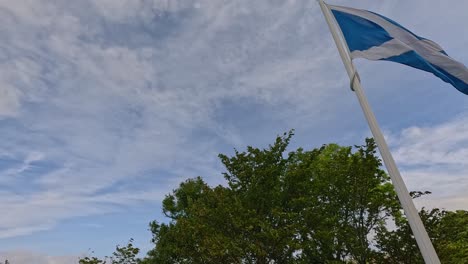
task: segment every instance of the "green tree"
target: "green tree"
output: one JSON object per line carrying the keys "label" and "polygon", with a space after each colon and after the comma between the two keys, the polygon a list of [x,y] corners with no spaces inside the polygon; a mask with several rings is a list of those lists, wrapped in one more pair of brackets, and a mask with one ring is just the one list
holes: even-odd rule
{"label": "green tree", "polygon": [[[468,211],[458,211],[452,212],[436,208],[429,210],[422,208],[419,213],[422,220],[442,263],[468,263]],[[419,250],[415,239],[411,231],[408,221],[401,214],[393,219],[395,224],[396,228],[392,230],[387,229],[389,226],[382,226],[378,229],[376,237],[377,245],[379,249],[378,263],[425,263]],[[430,192],[411,192],[412,198],[417,198],[423,195],[430,194]]]}
{"label": "green tree", "polygon": [[115,251],[111,257],[110,256],[111,264],[135,264],[139,263],[139,258],[138,260],[137,256],[140,251],[139,248],[134,247],[133,243],[133,239],[130,239],[127,244],[126,246],[117,246]]}
{"label": "green tree", "polygon": [[443,211],[439,214],[442,216],[440,221],[436,227],[435,234],[436,234],[435,239],[436,249],[439,249],[439,254],[444,263],[468,263],[468,211],[459,210],[454,212],[447,211]]}
{"label": "green tree", "polygon": [[96,257],[92,257],[86,256],[88,257],[80,258],[79,260],[79,264],[106,264],[107,262]]}
{"label": "green tree", "polygon": [[79,264],[136,264],[141,262],[137,257],[138,253],[140,252],[139,248],[135,247],[133,244],[133,239],[130,239],[126,246],[121,246],[117,245],[114,253],[109,257],[105,257],[104,259],[100,259],[96,257],[91,257],[89,256],[79,259]]}
{"label": "green tree", "polygon": [[382,163],[377,156],[375,142],[369,138],[363,146],[341,147],[333,143],[307,152],[302,149],[285,153],[293,133],[289,133],[277,138],[274,144],[265,149],[250,147],[244,152],[235,151],[234,157],[219,155],[226,169],[224,177],[227,181],[226,186],[209,187],[201,178],[187,180],[163,200],[163,211],[169,219],[168,223],[151,222],[154,246],[143,263],[340,263],[346,262],[369,263],[377,253],[369,240],[370,235],[383,226],[390,216],[399,212],[399,205],[387,175],[380,168]]}

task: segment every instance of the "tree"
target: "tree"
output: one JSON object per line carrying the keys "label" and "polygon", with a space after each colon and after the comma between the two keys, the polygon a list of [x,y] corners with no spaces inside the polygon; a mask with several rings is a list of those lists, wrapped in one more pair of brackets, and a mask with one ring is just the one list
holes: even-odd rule
{"label": "tree", "polygon": [[[200,177],[184,181],[163,200],[163,212],[169,220],[164,223],[155,221],[149,224],[155,246],[142,261],[136,257],[140,250],[134,247],[132,238],[125,247],[117,246],[113,255],[102,260],[95,257],[87,257],[80,260],[79,264],[106,264],[223,263],[401,263],[424,263],[416,242],[387,175],[381,169],[381,161],[376,155],[376,147],[373,139],[367,139],[363,146],[346,147],[330,144],[308,151],[301,149],[285,153],[293,133],[288,133],[276,139],[274,144],[265,149],[250,147],[244,152],[235,151],[234,156],[219,155],[226,169],[224,176],[227,184],[211,187]],[[420,216],[443,263],[468,263],[468,211],[446,211],[435,208],[431,210],[422,208]],[[418,191],[409,193],[414,199],[431,193]]]}
{"label": "tree", "polygon": [[122,246],[117,246],[115,252],[114,252],[112,257],[110,257],[111,261],[112,264],[135,264],[139,263],[139,259],[136,257],[140,251],[139,248],[134,247],[133,243],[133,239],[130,239],[126,246],[120,247]]}
{"label": "tree", "polygon": [[155,221],[150,224],[155,248],[149,252],[143,263],[316,263],[341,263],[345,262],[370,263],[378,252],[369,240],[370,235],[382,227],[391,215],[398,214],[400,208],[388,177],[380,168],[382,163],[376,155],[376,147],[373,139],[367,139],[365,145],[352,148],[331,144],[309,151],[301,149],[285,154],[293,132],[276,139],[275,143],[266,149],[248,147],[246,152],[235,151],[234,157],[219,155],[227,171],[224,176],[227,182],[226,186],[209,187],[200,177],[183,182],[172,194],[167,195],[163,202],[163,212],[169,219],[169,223],[160,223]]}
{"label": "tree", "polygon": [[454,212],[446,211],[440,211],[441,219],[436,227],[434,238],[435,236],[436,249],[438,249],[440,253],[439,254],[444,263],[468,263],[468,211],[459,210]]}
{"label": "tree", "polygon": [[79,264],[106,264],[106,261],[104,260],[102,260],[96,257],[87,257],[89,256],[82,258],[79,259]]}
{"label": "tree", "polygon": [[[468,263],[468,211],[458,211],[452,212],[436,208],[429,210],[422,208],[419,213],[434,246],[442,263]],[[380,254],[378,258],[378,263],[425,263],[419,250],[415,239],[411,231],[408,221],[400,215],[394,218],[394,222],[397,227],[393,230],[388,230],[386,226],[382,226],[378,231],[376,236],[377,246],[380,250]],[[430,192],[411,192],[412,198],[417,198],[423,195],[430,194]]]}
{"label": "tree", "polygon": [[133,239],[130,239],[126,246],[121,246],[117,245],[114,253],[109,257],[105,257],[104,259],[100,259],[96,257],[92,257],[88,256],[80,259],[78,264],[135,264],[140,263],[140,260],[136,257],[140,251],[139,248],[134,247],[133,243]]}

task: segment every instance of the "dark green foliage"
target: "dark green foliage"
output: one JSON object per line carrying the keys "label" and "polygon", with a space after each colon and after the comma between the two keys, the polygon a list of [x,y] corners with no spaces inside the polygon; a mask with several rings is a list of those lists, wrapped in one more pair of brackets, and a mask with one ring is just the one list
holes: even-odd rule
{"label": "dark green foliage", "polygon": [[276,142],[267,149],[248,147],[246,152],[236,152],[234,157],[219,155],[227,170],[224,176],[227,181],[227,186],[210,187],[200,178],[188,180],[163,201],[163,211],[171,220],[168,224],[150,223],[156,246],[149,254],[145,263],[320,263],[345,262],[352,259],[359,263],[367,263],[374,255],[369,238],[370,234],[398,209],[398,204],[388,177],[380,168],[380,160],[375,156],[376,146],[369,138],[364,146],[358,146],[354,152],[351,148],[330,144],[311,151],[297,150],[284,155],[293,133],[277,138]]}
{"label": "dark green foliage", "polygon": [[122,246],[117,246],[115,251],[111,257],[109,258],[111,262],[111,264],[137,264],[139,259],[135,256],[137,256],[140,250],[139,249],[134,247],[133,244],[133,239],[130,239],[126,246],[120,247]]}
{"label": "dark green foliage", "polygon": [[[468,211],[456,211],[454,212],[442,210],[436,208],[429,211],[423,208],[419,213],[424,224],[442,263],[455,264],[468,263]],[[395,221],[397,226],[395,230],[389,230],[382,228],[379,232],[376,238],[378,246],[380,250],[379,263],[418,263],[425,264],[411,231],[408,222],[402,217]]]}
{"label": "dark green foliage", "polygon": [[79,264],[105,264],[108,263],[104,260],[99,259],[96,257],[86,257],[79,259]]}
{"label": "dark green foliage", "polygon": [[[234,157],[219,156],[226,169],[224,176],[227,182],[224,186],[209,187],[200,177],[187,180],[163,200],[163,211],[169,220],[166,224],[153,221],[150,226],[155,246],[142,261],[135,258],[138,251],[130,241],[126,247],[118,247],[112,257],[101,260],[94,258],[81,259],[79,264],[113,264],[242,263],[304,263],[424,263],[388,177],[381,169],[381,161],[376,155],[376,145],[372,139],[366,139],[364,146],[342,147],[332,143],[310,151],[299,149],[285,153],[293,133],[288,133],[276,139],[275,143],[266,149],[250,147],[244,152],[235,151]],[[451,212],[437,209],[427,210],[423,208],[419,213],[443,263],[468,263],[468,211]],[[412,198],[418,198],[431,192],[411,192]]]}
{"label": "dark green foliage", "polygon": [[[460,263],[468,263],[468,211],[456,211],[454,212],[442,210],[435,208],[429,211],[424,208],[422,208],[419,214],[429,235],[442,263],[447,263],[451,264]],[[377,256],[378,263],[419,263],[424,264],[424,261],[419,250],[407,220],[401,215],[395,215],[394,220],[396,227],[394,230],[388,230],[385,225],[379,228],[376,238],[377,246],[380,250],[378,257]],[[410,192],[412,198],[417,198],[423,195],[431,194],[428,192]]]}
{"label": "dark green foliage", "polygon": [[133,245],[133,239],[130,239],[126,246],[116,246],[116,249],[112,256],[103,258],[105,259],[100,259],[96,257],[90,257],[90,256],[79,259],[79,264],[135,264],[140,263],[140,260],[136,257],[140,250]]}

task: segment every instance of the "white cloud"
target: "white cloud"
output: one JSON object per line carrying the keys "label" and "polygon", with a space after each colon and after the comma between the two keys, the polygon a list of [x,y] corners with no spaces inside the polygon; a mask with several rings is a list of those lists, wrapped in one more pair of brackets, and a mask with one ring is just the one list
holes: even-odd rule
{"label": "white cloud", "polygon": [[[216,145],[221,141],[238,144],[243,141],[237,134],[226,133],[225,124],[214,119],[224,100],[253,100],[262,105],[268,105],[283,115],[300,111],[314,113],[322,97],[332,93],[337,86],[331,77],[344,76],[341,72],[320,70],[319,66],[332,52],[329,39],[325,42],[314,38],[313,32],[318,29],[318,9],[310,9],[311,3],[288,2],[271,4],[242,1],[237,3],[202,1],[189,3],[182,1],[165,6],[163,1],[107,1],[77,2],[66,8],[60,1],[43,5],[36,0],[12,4],[2,2],[0,6],[8,14],[0,18],[2,35],[6,36],[8,48],[0,53],[5,59],[0,61],[0,85],[11,84],[12,103],[3,103],[2,114],[11,116],[10,125],[1,132],[4,139],[0,144],[0,149],[18,164],[2,175],[4,185],[10,188],[0,193],[2,211],[8,211],[10,217],[0,220],[0,230],[3,238],[26,234],[53,227],[61,220],[74,217],[113,212],[117,205],[131,206],[146,201],[157,202],[185,177],[219,175]],[[126,183],[148,180],[148,172],[162,171],[171,178],[153,176],[147,183],[128,189]],[[208,131],[217,137],[199,141],[193,131]],[[137,30],[155,26],[155,30],[148,32]],[[119,35],[112,34],[111,27],[119,28]],[[89,4],[97,6],[97,13],[87,14],[95,11]],[[327,84],[328,89],[313,90]],[[297,14],[301,19],[293,19]]]}
{"label": "white cloud", "polygon": [[434,165],[445,164],[462,165],[467,164],[468,152],[468,118],[464,117],[453,120],[449,122],[428,127],[411,127],[402,131],[398,144],[400,147],[397,152],[398,160],[408,165],[432,164]]}
{"label": "white cloud", "polygon": [[123,0],[119,1],[107,0],[92,0],[93,5],[97,8],[100,14],[107,19],[116,22],[124,22],[130,20],[135,20],[136,17],[147,21],[155,16],[163,16],[166,14],[180,11],[189,8],[193,8],[200,7],[201,3],[194,0],[141,0],[137,1],[131,0]]}
{"label": "white cloud", "polygon": [[20,104],[19,100],[20,94],[19,96],[20,91],[17,90],[10,85],[3,83],[0,87],[0,117],[11,117],[16,115]]}
{"label": "white cloud", "polygon": [[405,179],[412,190],[428,190],[434,193],[423,200],[425,202],[418,202],[422,205],[427,201],[427,206],[434,207],[443,207],[449,209],[468,209],[468,195],[466,192],[468,186],[468,119],[467,115],[463,115],[447,122],[430,126],[420,127],[416,126],[405,129],[397,137],[393,136],[391,140],[394,149],[393,153],[397,162],[402,168],[402,174]]}

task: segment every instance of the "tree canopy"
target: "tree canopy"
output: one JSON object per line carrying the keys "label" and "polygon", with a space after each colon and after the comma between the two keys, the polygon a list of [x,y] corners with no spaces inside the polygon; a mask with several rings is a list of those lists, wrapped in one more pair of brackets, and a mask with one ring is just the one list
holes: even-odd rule
{"label": "tree canopy", "polygon": [[141,250],[133,245],[133,239],[130,239],[126,246],[116,246],[115,252],[110,256],[105,257],[104,260],[96,257],[90,257],[90,256],[79,259],[79,264],[136,264],[141,261],[136,257]]}
{"label": "tree canopy", "polygon": [[[137,260],[133,254],[129,259],[137,262],[114,262],[151,264],[178,263],[371,263],[424,263],[388,176],[381,168],[381,161],[376,154],[376,145],[372,139],[367,139],[362,146],[347,147],[331,144],[307,151],[300,148],[288,153],[286,151],[293,134],[287,132],[266,149],[250,147],[242,152],[236,150],[233,156],[218,155],[226,169],[224,176],[227,184],[210,187],[201,177],[186,180],[163,200],[162,208],[169,221],[150,223],[154,246],[143,259]],[[438,209],[428,210],[423,208],[420,213],[443,263],[468,263],[468,211],[450,212]],[[428,192],[413,192],[414,199]],[[101,262],[81,262],[87,264]]]}
{"label": "tree canopy", "polygon": [[373,258],[375,251],[370,240],[370,234],[376,232],[377,228],[384,225],[389,216],[399,213],[399,206],[389,178],[381,168],[381,162],[376,155],[376,146],[370,138],[363,146],[344,147],[332,143],[310,151],[299,150],[285,153],[293,134],[289,133],[277,138],[274,144],[265,149],[248,147],[246,152],[236,151],[233,157],[219,155],[227,170],[224,175],[228,185],[211,188],[200,178],[187,180],[163,201],[163,211],[169,219],[170,223],[151,223],[155,246],[146,259],[147,263],[323,263],[342,262],[352,259],[359,263],[366,263]]}

